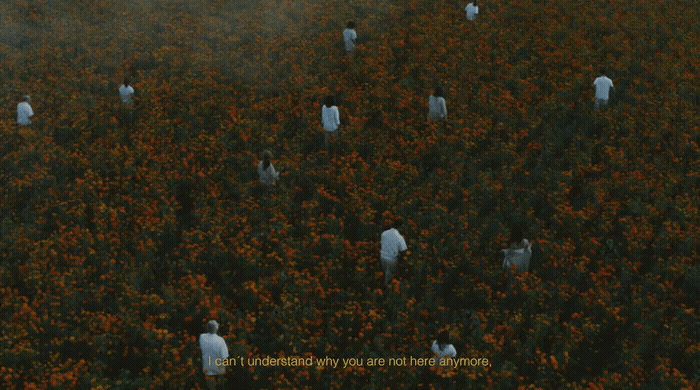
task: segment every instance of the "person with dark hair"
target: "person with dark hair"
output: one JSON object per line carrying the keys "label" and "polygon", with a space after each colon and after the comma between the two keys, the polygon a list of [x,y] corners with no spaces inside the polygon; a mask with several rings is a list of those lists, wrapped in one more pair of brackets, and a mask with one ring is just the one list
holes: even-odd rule
{"label": "person with dark hair", "polygon": [[479,13],[478,0],[473,0],[473,2],[468,4],[465,8],[466,14],[467,19],[471,21],[475,20],[477,14]]}
{"label": "person with dark hair", "polygon": [[259,176],[260,183],[265,186],[269,186],[273,185],[278,181],[279,177],[279,172],[277,172],[271,163],[272,154],[269,150],[265,150],[262,155],[262,159],[259,163],[257,168]]}
{"label": "person with dark hair", "polygon": [[450,336],[448,331],[444,330],[438,334],[437,339],[432,343],[431,350],[434,352],[438,359],[441,359],[447,357],[456,357],[456,350],[450,342]]}
{"label": "person with dark hair", "polygon": [[517,273],[523,273],[529,271],[530,260],[532,253],[531,249],[532,245],[527,239],[523,238],[523,231],[518,227],[514,227],[511,231],[510,247],[501,251],[504,255],[503,266],[504,270],[511,270],[514,266]]}
{"label": "person with dark hair", "polygon": [[434,91],[429,98],[429,112],[428,116],[429,120],[443,120],[447,118],[447,114],[446,103],[444,97],[443,89],[439,86],[437,86]]}
{"label": "person with dark hair", "polygon": [[609,93],[611,89],[614,90],[613,81],[606,76],[605,69],[601,69],[599,77],[594,80],[593,84],[596,90],[595,93],[595,100],[594,107],[596,110],[600,110],[607,106],[609,99]]}
{"label": "person with dark hair", "polygon": [[402,252],[407,251],[407,245],[402,235],[398,232],[397,228],[401,226],[402,222],[399,218],[394,218],[386,222],[386,230],[381,234],[380,247],[380,262],[385,273],[384,284],[388,285],[397,269],[397,265],[402,256]]}
{"label": "person with dark hair", "polygon": [[134,105],[133,95],[134,97],[134,88],[130,84],[129,78],[125,78],[122,86],[120,86],[119,91],[121,99],[122,104],[127,105]]}
{"label": "person with dark hair", "polygon": [[229,357],[228,349],[223,338],[216,334],[219,326],[216,320],[210,320],[207,324],[207,333],[202,333],[199,339],[200,347],[202,351],[202,357],[203,371],[205,376],[207,388],[211,390],[216,389],[220,379],[225,373],[225,366],[221,360]]}
{"label": "person with dark hair", "polygon": [[129,78],[125,78],[123,85],[119,86],[119,91],[121,103],[120,110],[119,108],[121,122],[130,125],[134,124],[134,93],[135,93],[134,89],[130,84]]}
{"label": "person with dark hair", "polygon": [[32,123],[30,118],[35,115],[30,104],[31,103],[31,99],[29,95],[25,95],[23,98],[23,101],[17,104],[17,124],[24,126],[28,126]]}
{"label": "person with dark hair", "polygon": [[353,21],[349,21],[346,26],[346,28],[343,33],[344,42],[345,44],[345,48],[346,52],[350,53],[354,50],[356,46],[357,34],[355,30],[355,24]]}
{"label": "person with dark hair", "polygon": [[335,135],[337,131],[340,124],[339,110],[335,104],[335,98],[332,96],[328,96],[324,99],[324,103],[322,107],[322,125],[325,131],[324,140],[324,144],[327,149],[329,144],[329,138],[334,135]]}

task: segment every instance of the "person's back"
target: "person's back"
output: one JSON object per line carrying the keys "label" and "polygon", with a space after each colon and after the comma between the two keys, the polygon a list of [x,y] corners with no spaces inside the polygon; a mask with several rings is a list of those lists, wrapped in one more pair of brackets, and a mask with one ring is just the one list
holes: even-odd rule
{"label": "person's back", "polygon": [[322,108],[322,115],[323,127],[325,130],[330,132],[335,131],[338,129],[340,123],[339,118],[339,111],[336,105],[327,106],[329,105],[324,105]]}
{"label": "person's back", "polygon": [[514,265],[517,273],[522,273],[529,271],[530,260],[532,253],[531,248],[532,244],[526,239],[522,239],[521,243],[514,243],[510,248],[501,250],[504,254],[503,269],[511,269]]}
{"label": "person's back", "polygon": [[451,357],[453,358],[457,356],[456,350],[450,342],[450,337],[448,331],[442,331],[434,341],[431,347],[431,349],[439,359],[447,357]]}
{"label": "person's back", "polygon": [[396,228],[400,226],[402,222],[399,220],[392,220],[388,228],[381,234],[380,243],[380,262],[385,273],[385,285],[389,283],[394,273],[396,273],[399,257],[402,252],[407,250],[406,242]]}
{"label": "person's back", "polygon": [[200,335],[199,341],[202,352],[202,360],[203,370],[207,382],[207,386],[211,389],[216,387],[218,376],[225,374],[225,366],[220,359],[224,359],[229,357],[227,346],[223,338],[217,335],[218,325],[216,321],[212,320],[207,323],[207,328],[208,332]]}
{"label": "person's back", "polygon": [[275,184],[279,178],[279,172],[276,171],[271,162],[272,153],[267,150],[263,152],[262,160],[258,163],[258,169],[259,179],[261,183],[266,186],[270,186]]}
{"label": "person's back", "polygon": [[29,96],[25,96],[22,102],[18,103],[17,108],[17,124],[27,126],[32,123],[30,118],[34,115],[30,102],[31,101]]}
{"label": "person's back", "polygon": [[465,7],[466,15],[466,16],[468,20],[475,20],[476,16],[479,12],[477,1],[476,0],[472,3],[470,3]]}
{"label": "person's back", "polygon": [[447,113],[446,104],[445,100],[443,96],[443,91],[441,87],[436,87],[435,91],[430,95],[429,100],[429,114],[428,116],[430,120],[442,120],[447,118]]}
{"label": "person's back", "polygon": [[133,105],[134,101],[133,97],[135,92],[133,87],[129,84],[129,80],[125,78],[124,84],[119,87],[119,92],[122,104],[127,105]]}
{"label": "person's back", "polygon": [[392,261],[395,261],[397,258],[399,253],[407,249],[406,245],[405,240],[401,235],[396,228],[391,228],[384,231],[381,236],[381,245],[380,254],[382,258]]}
{"label": "person's back", "polygon": [[347,26],[343,33],[344,42],[345,46],[345,50],[348,52],[355,50],[357,35],[355,29],[355,22],[349,21]]}
{"label": "person's back", "polygon": [[605,75],[605,71],[601,69],[601,75],[594,80],[593,84],[596,90],[595,93],[595,108],[601,108],[608,104],[609,98],[610,90],[614,88],[612,80]]}

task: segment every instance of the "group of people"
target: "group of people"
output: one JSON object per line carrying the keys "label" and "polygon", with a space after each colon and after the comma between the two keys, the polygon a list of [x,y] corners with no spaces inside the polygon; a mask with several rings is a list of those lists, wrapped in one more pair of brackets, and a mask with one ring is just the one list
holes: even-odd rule
{"label": "group of people", "polygon": [[[134,117],[133,111],[134,101],[134,89],[130,84],[129,78],[125,78],[123,84],[118,89],[121,101],[120,112],[120,118],[125,117],[129,123],[133,123]],[[34,114],[31,104],[31,98],[29,95],[25,95],[20,103],[17,104],[17,123],[21,126],[28,126],[32,124],[31,118],[35,115]]]}

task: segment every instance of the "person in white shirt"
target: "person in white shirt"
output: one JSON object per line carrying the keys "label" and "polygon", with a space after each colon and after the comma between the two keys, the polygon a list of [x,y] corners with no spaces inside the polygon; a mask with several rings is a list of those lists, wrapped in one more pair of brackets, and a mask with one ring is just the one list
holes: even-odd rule
{"label": "person in white shirt", "polygon": [[124,84],[119,87],[119,91],[121,103],[121,106],[119,111],[121,123],[125,124],[132,125],[135,119],[134,108],[134,93],[135,93],[134,89],[130,84],[129,78],[124,78]]}
{"label": "person in white shirt", "polygon": [[385,285],[388,285],[396,271],[398,262],[402,256],[402,252],[407,250],[406,242],[397,229],[402,223],[401,219],[395,218],[388,225],[386,230],[381,235],[380,262],[385,273],[385,277],[384,279]]}
{"label": "person in white shirt", "polygon": [[259,176],[260,183],[265,186],[272,186],[278,181],[279,177],[279,172],[277,172],[271,163],[272,154],[269,150],[265,150],[262,155],[262,159],[259,163],[257,168]]}
{"label": "person in white shirt", "polygon": [[332,96],[327,96],[324,100],[324,104],[322,108],[322,125],[325,131],[324,142],[325,147],[328,148],[329,142],[329,138],[336,133],[340,124],[339,114],[339,110],[335,104],[335,98]]}
{"label": "person in white shirt", "polygon": [[31,100],[30,96],[25,95],[22,102],[18,103],[17,108],[17,123],[20,125],[27,126],[32,123],[30,118],[35,115],[30,104]]}
{"label": "person in white shirt", "polygon": [[442,88],[438,85],[433,93],[429,98],[429,112],[428,116],[429,120],[443,120],[447,118],[447,113],[446,104],[445,100],[443,96],[444,94]]}
{"label": "person in white shirt", "polygon": [[124,84],[119,87],[119,91],[121,99],[122,104],[127,105],[134,105],[134,89],[129,83],[129,78],[124,78]]}
{"label": "person in white shirt", "polygon": [[476,16],[479,12],[479,10],[477,0],[472,1],[474,2],[468,4],[465,8],[466,14],[467,19],[471,21],[475,20]]}
{"label": "person in white shirt", "polygon": [[345,48],[346,52],[352,52],[356,46],[357,34],[355,30],[355,23],[352,21],[348,21],[346,28],[343,33]]}
{"label": "person in white shirt", "polygon": [[219,326],[216,320],[212,320],[207,323],[207,333],[202,333],[199,338],[200,347],[202,351],[202,361],[207,387],[211,390],[216,388],[220,378],[225,372],[225,367],[220,360],[217,365],[217,359],[222,359],[229,357],[228,349],[223,338],[216,334]]}
{"label": "person in white shirt", "polygon": [[431,349],[435,354],[438,359],[442,359],[446,357],[450,357],[452,358],[456,357],[456,350],[450,342],[449,332],[445,330],[445,331],[440,332],[436,340],[432,343]]}
{"label": "person in white shirt", "polygon": [[593,84],[596,90],[595,93],[595,101],[594,105],[595,109],[599,110],[605,107],[608,103],[610,90],[614,88],[612,80],[608,78],[605,74],[605,70],[601,68],[600,76],[594,80]]}
{"label": "person in white shirt", "polygon": [[511,234],[511,244],[509,248],[501,250],[504,255],[503,266],[504,270],[512,270],[514,266],[516,273],[523,273],[529,270],[530,261],[532,253],[531,249],[532,245],[528,240],[523,238],[522,230],[514,228]]}

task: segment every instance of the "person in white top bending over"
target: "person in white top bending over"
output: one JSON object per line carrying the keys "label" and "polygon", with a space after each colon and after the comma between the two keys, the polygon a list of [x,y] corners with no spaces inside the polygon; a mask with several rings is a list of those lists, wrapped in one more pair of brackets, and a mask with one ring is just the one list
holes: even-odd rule
{"label": "person in white top bending over", "polygon": [[511,243],[509,248],[501,250],[504,255],[503,266],[504,270],[510,271],[514,268],[517,273],[523,273],[529,271],[530,260],[532,253],[531,249],[532,245],[528,240],[523,238],[523,232],[518,228],[514,228],[511,233]]}
{"label": "person in white top bending over", "polygon": [[25,95],[22,102],[18,103],[17,108],[17,122],[19,125],[26,126],[30,125],[32,123],[30,118],[35,115],[30,104],[31,103],[31,99],[29,95]]}
{"label": "person in white top bending over", "polygon": [[402,256],[402,252],[407,250],[406,242],[397,229],[402,223],[401,219],[395,218],[389,222],[386,230],[381,235],[380,261],[385,274],[384,282],[387,286],[396,272],[398,262]]}
{"label": "person in white top bending over", "polygon": [[435,354],[438,359],[442,359],[446,357],[450,357],[452,358],[456,357],[456,350],[450,342],[449,332],[446,330],[441,332],[440,332],[436,340],[432,343],[431,349]]}
{"label": "person in white top bending over", "polygon": [[599,77],[594,80],[593,84],[595,88],[595,101],[594,105],[595,109],[600,110],[607,106],[609,99],[609,94],[611,89],[614,90],[613,81],[607,77],[605,73],[605,69],[601,69]]}
{"label": "person in white top bending over", "polygon": [[474,2],[468,4],[465,8],[466,14],[467,19],[471,21],[475,20],[476,16],[479,12],[479,8],[478,5],[477,0],[472,1]]}
{"label": "person in white top bending over", "polygon": [[216,389],[219,380],[225,373],[225,366],[221,360],[229,357],[228,349],[223,338],[216,334],[219,324],[214,320],[207,322],[207,333],[202,333],[199,338],[200,347],[202,351],[202,357],[203,371],[205,376],[207,388],[211,390]]}

